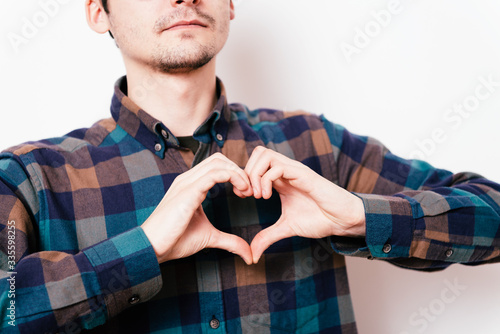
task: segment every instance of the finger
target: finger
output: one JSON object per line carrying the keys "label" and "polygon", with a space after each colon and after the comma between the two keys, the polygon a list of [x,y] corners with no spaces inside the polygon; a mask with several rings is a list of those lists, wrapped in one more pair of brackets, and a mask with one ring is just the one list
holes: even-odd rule
{"label": "finger", "polygon": [[233,191],[238,197],[243,198],[247,197],[246,195],[241,192],[241,191],[234,187],[233,186]]}
{"label": "finger", "polygon": [[255,148],[245,168],[245,172],[248,174],[254,193],[254,198],[261,198],[262,196],[261,178],[270,167],[270,161],[269,150],[260,146]]}
{"label": "finger", "polygon": [[220,231],[214,228],[214,233],[211,238],[207,248],[216,248],[225,250],[240,256],[245,262],[245,263],[249,265],[253,263],[252,258],[252,252],[250,247],[247,242],[240,237]]}
{"label": "finger", "polygon": [[261,181],[262,196],[264,199],[268,199],[271,197],[272,193],[273,183],[284,175],[284,167],[280,165],[276,166],[275,166],[270,169],[262,176]]}
{"label": "finger", "polygon": [[274,161],[271,168],[261,177],[261,185],[263,193],[263,198],[267,199],[271,197],[273,187],[282,195],[290,186],[295,189],[308,193],[315,189],[315,185],[318,180],[318,175],[308,167],[299,162],[292,160],[288,160],[282,161],[281,159],[278,161]]}
{"label": "finger", "polygon": [[226,168],[230,174],[229,182],[232,183],[234,190],[236,190],[236,194],[241,197],[251,196],[253,195],[253,191],[250,180],[246,172],[232,161],[226,157],[218,153],[218,158],[222,160],[218,163],[222,163],[222,166],[219,168]]}
{"label": "finger", "polygon": [[202,165],[200,164],[198,169],[193,173],[194,178],[192,181],[192,186],[200,186],[202,192],[206,192],[216,184],[219,183],[229,182],[239,191],[236,195],[251,196],[253,192],[249,178],[247,174],[233,162],[222,155],[218,154],[214,157],[209,158],[210,160]]}
{"label": "finger", "polygon": [[270,247],[273,244],[283,239],[294,236],[290,229],[286,225],[282,223],[281,218],[277,223],[261,231],[256,235],[252,241],[250,246],[253,258],[253,263],[258,263],[259,260],[264,251]]}
{"label": "finger", "polygon": [[193,184],[193,186],[199,185],[201,191],[206,192],[212,188],[215,184],[228,182],[232,184],[234,188],[238,189],[242,193],[247,193],[251,187],[250,182],[247,177],[244,177],[238,173],[229,169],[223,168],[211,168],[200,172],[197,179]]}
{"label": "finger", "polygon": [[296,177],[291,175],[300,175],[300,173],[297,174],[296,171],[304,167],[300,162],[291,159],[277,152],[261,147],[257,147],[252,154],[246,167],[245,171],[249,176],[254,192],[257,194],[256,198],[260,198],[261,196],[266,199],[272,195],[272,181],[270,185],[268,180],[261,180],[272,169],[276,167],[281,168],[272,172],[273,182],[281,177],[288,179],[289,178],[288,173],[292,179]]}
{"label": "finger", "polygon": [[245,171],[249,171],[253,169],[253,168],[259,161],[261,156],[265,153],[267,149],[265,147],[261,146],[257,146],[253,151],[245,167]]}

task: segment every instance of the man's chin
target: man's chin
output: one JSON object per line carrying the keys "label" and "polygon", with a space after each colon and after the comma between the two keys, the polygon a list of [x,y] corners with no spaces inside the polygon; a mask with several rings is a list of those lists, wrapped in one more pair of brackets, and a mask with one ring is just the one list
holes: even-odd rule
{"label": "man's chin", "polygon": [[160,72],[166,74],[187,74],[192,73],[201,69],[204,66],[199,66],[201,67],[184,67],[168,68],[162,67],[158,69],[159,71]]}
{"label": "man's chin", "polygon": [[155,68],[159,71],[164,73],[171,74],[189,73],[200,69],[207,65],[213,58],[213,56],[207,53],[198,58],[192,59],[180,60],[179,58],[175,59],[163,59],[156,61],[156,64]]}

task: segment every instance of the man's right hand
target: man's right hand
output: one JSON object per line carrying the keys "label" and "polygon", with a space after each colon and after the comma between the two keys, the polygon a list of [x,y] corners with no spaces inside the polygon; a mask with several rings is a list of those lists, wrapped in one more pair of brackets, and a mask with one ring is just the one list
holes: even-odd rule
{"label": "man's right hand", "polygon": [[208,192],[215,184],[229,182],[233,185],[234,193],[241,198],[254,195],[247,174],[234,163],[218,152],[190,170],[180,175],[176,178],[160,203],[148,219],[143,223],[142,228],[150,241],[156,253],[159,263],[171,260],[187,257],[196,253],[205,248],[216,248],[223,249],[240,256],[248,264],[252,264],[252,255],[250,245],[240,237],[219,231],[210,223],[203,210],[201,205]]}

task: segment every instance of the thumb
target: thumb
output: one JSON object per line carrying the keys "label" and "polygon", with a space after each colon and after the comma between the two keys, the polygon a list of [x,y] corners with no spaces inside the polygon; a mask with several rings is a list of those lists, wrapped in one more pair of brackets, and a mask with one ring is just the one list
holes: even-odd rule
{"label": "thumb", "polygon": [[214,228],[214,232],[210,241],[206,248],[213,248],[222,249],[228,251],[232,253],[240,256],[248,265],[252,264],[252,252],[250,247],[248,243],[243,239],[235,235],[223,232]]}
{"label": "thumb", "polygon": [[273,244],[283,239],[294,236],[290,229],[284,224],[280,218],[275,224],[261,231],[256,235],[252,241],[250,246],[253,256],[253,263],[258,263],[259,260],[263,252]]}

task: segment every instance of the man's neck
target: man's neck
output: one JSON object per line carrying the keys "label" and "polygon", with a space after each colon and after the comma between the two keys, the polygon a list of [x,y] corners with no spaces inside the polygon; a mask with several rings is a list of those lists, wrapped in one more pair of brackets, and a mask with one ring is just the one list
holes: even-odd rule
{"label": "man's neck", "polygon": [[154,117],[163,122],[175,136],[191,136],[209,115],[212,111],[217,99],[216,92],[215,59],[200,69],[188,73],[170,74],[143,70],[133,66],[127,66],[127,74],[128,96],[140,107]]}

